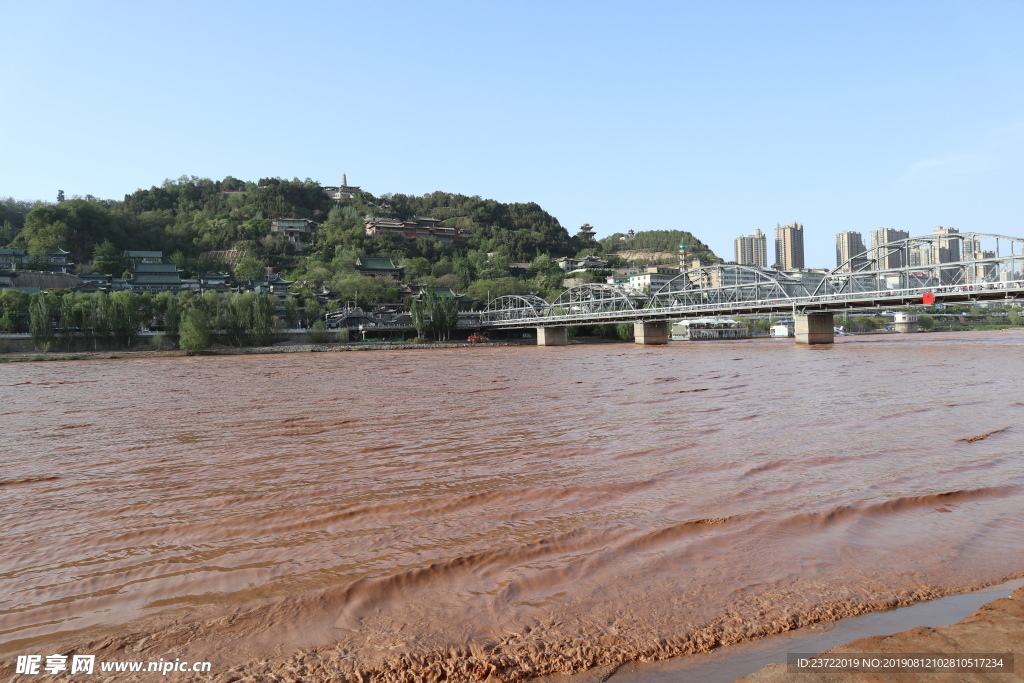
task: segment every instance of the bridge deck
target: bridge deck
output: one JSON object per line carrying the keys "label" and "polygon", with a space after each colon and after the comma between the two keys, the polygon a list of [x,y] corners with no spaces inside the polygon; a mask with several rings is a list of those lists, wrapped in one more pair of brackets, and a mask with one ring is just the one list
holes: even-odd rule
{"label": "bridge deck", "polygon": [[[513,319],[497,320],[482,319],[479,326],[494,329],[502,329],[549,326],[630,322],[655,322],[707,316],[750,315],[777,313],[792,313],[799,314],[863,309],[917,306],[923,305],[923,294],[932,293],[936,304],[952,304],[1002,300],[1013,302],[1024,298],[1024,280],[1004,283],[921,289],[889,290],[748,301],[721,302],[711,301],[701,304],[674,306],[661,306],[624,310],[581,311],[577,313],[552,314],[548,311],[535,311],[535,315],[526,314]],[[709,299],[713,299],[714,290],[708,290]]]}

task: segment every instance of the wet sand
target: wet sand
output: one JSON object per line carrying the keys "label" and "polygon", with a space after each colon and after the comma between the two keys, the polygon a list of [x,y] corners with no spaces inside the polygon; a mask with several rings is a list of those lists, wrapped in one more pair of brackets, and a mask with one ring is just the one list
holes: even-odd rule
{"label": "wet sand", "polygon": [[811,683],[870,683],[897,680],[913,683],[928,681],[949,680],[984,683],[995,681],[1024,681],[1024,587],[1016,589],[1010,596],[985,604],[967,618],[953,625],[933,627],[917,627],[900,633],[867,637],[827,650],[827,656],[840,658],[844,655],[878,653],[883,655],[916,654],[929,654],[941,657],[952,657],[969,653],[1013,654],[1014,660],[1013,673],[966,672],[952,673],[921,673],[905,672],[897,674],[867,673],[789,673],[785,664],[772,664],[754,674],[738,680],[747,683],[777,683],[797,679]]}
{"label": "wet sand", "polygon": [[789,631],[989,586],[1024,575],[1024,472],[1017,431],[1024,405],[1018,397],[1024,334],[977,334],[844,338],[832,348],[806,348],[780,339],[642,349],[631,345],[409,350],[403,353],[317,353],[4,364],[0,368],[5,443],[0,497],[0,676],[19,653],[85,652],[113,659],[175,657],[214,662],[214,680],[421,680],[425,678],[527,680],[707,652]]}
{"label": "wet sand", "polygon": [[[855,640],[924,627],[932,628],[952,625],[968,617],[984,605],[1009,596],[1018,588],[1024,586],[1024,580],[1017,580],[971,593],[957,594],[909,606],[821,624],[781,635],[717,650],[711,653],[650,663],[629,662],[601,678],[612,683],[675,683],[682,680],[698,683],[728,683],[763,670],[773,664],[785,664],[788,653],[818,653],[844,645]],[[1024,623],[1017,630],[1017,637],[1024,641]]]}

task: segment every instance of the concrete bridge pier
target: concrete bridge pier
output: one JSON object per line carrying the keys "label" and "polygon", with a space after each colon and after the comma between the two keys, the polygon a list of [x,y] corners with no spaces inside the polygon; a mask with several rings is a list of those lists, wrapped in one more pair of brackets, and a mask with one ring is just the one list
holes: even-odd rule
{"label": "concrete bridge pier", "polygon": [[634,324],[634,340],[636,344],[645,345],[660,345],[667,344],[669,335],[669,323],[665,322],[638,322]]}
{"label": "concrete bridge pier", "polygon": [[819,313],[795,314],[795,339],[797,343],[808,344],[834,344],[834,313]]}
{"label": "concrete bridge pier", "polygon": [[551,326],[547,327],[537,327],[537,346],[562,346],[567,345],[567,327],[558,327]]}

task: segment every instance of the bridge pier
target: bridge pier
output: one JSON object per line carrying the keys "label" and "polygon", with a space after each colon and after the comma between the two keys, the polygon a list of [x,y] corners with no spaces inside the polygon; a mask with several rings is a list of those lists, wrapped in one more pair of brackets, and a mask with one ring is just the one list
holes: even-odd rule
{"label": "bridge pier", "polygon": [[667,344],[669,333],[669,324],[666,322],[638,322],[634,324],[634,340],[636,344],[645,345],[660,345]]}
{"label": "bridge pier", "polygon": [[797,343],[806,344],[834,344],[834,313],[828,312],[823,313],[795,314],[795,339]]}
{"label": "bridge pier", "polygon": [[558,327],[550,326],[548,327],[537,327],[537,346],[562,346],[567,345],[567,327]]}

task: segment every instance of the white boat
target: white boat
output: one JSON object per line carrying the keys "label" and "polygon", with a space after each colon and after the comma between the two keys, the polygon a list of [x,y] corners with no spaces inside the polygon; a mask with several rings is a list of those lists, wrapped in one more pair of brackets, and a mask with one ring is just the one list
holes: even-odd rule
{"label": "white boat", "polygon": [[748,337],[746,325],[742,322],[726,318],[698,318],[675,322],[672,326],[670,339],[675,341],[694,340],[718,340],[743,339]]}

